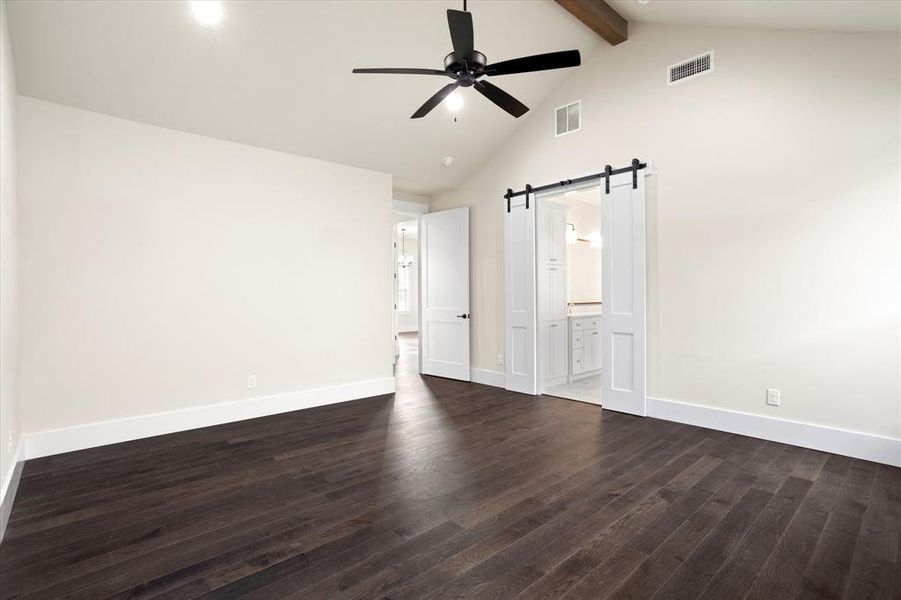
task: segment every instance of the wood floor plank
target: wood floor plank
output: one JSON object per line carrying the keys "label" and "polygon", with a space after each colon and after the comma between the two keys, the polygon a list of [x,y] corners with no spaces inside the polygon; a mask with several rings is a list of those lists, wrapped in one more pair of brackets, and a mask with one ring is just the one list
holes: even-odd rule
{"label": "wood floor plank", "polygon": [[750,599],[769,600],[779,598],[794,598],[800,591],[806,565],[816,546],[834,503],[840,492],[842,484],[854,460],[830,455],[807,494],[804,500],[780,538],[776,548],[771,554],[750,587],[746,597]]}
{"label": "wood floor plank", "polygon": [[697,590],[697,595],[706,600],[719,600],[723,598],[737,598],[743,596],[775,546],[782,532],[793,516],[813,483],[809,480],[793,476],[789,476],[776,493],[772,500],[726,561],[715,574],[702,594]]}
{"label": "wood floor plank", "polygon": [[[653,593],[678,564],[678,557],[671,552],[680,542],[684,546],[683,538],[700,536],[699,530],[709,526],[724,509],[749,487],[752,480],[741,469],[765,445],[755,440],[740,439],[728,448],[728,452],[721,455],[723,462],[669,506],[668,510],[642,528],[626,543],[597,565],[561,597],[568,598],[584,598],[608,596],[618,593],[631,594],[643,591],[647,595]],[[642,564],[647,572],[655,563],[648,559],[656,554],[661,557],[670,559],[668,564],[661,563],[662,568],[646,582],[635,578],[636,585],[623,585]]]}
{"label": "wood floor plank", "polygon": [[602,411],[596,406],[547,397],[533,397],[473,383],[418,376],[414,337],[402,335],[396,394],[101,447],[26,462],[0,555],[0,599],[197,598],[291,598],[341,600],[428,598],[673,598],[898,598],[901,589],[901,469],[682,424]]}
{"label": "wood floor plank", "polygon": [[876,466],[864,463],[851,465],[839,496],[830,514],[802,578],[801,592],[797,597],[810,599],[826,597],[842,597],[850,573],[854,550],[859,539],[859,534],[875,478]]}
{"label": "wood floor plank", "polygon": [[[519,555],[528,550],[538,551],[546,545],[548,540],[564,535],[580,516],[589,514],[604,498],[630,487],[666,463],[670,454],[669,443],[654,444],[655,450],[644,455],[634,456],[614,466],[605,476],[589,482],[564,495],[557,494],[551,497],[539,497],[543,502],[549,503],[553,510],[549,511],[551,516],[545,521],[540,520],[527,523],[530,529],[522,531],[525,535],[514,540]],[[492,572],[506,572],[518,558],[508,553],[499,558],[497,552],[489,552],[482,563],[471,565],[455,556],[439,566],[400,587],[390,590],[389,595],[400,597],[414,597],[427,595],[431,597],[452,596],[460,590],[470,585],[477,587],[486,582]],[[496,550],[507,549],[490,538],[482,538],[476,544],[480,546],[490,546]]]}
{"label": "wood floor plank", "polygon": [[855,550],[849,575],[849,581],[843,596],[846,600],[861,599],[889,599],[901,594],[901,587],[893,590],[894,583],[891,575],[894,568],[897,553],[901,550],[901,506],[898,502],[901,489],[901,473],[890,467],[880,466],[876,473],[871,500],[868,504]]}

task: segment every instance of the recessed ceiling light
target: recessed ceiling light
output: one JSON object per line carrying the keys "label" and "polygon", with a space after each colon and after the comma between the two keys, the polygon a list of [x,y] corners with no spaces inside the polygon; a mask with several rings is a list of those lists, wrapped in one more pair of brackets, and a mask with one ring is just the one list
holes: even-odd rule
{"label": "recessed ceiling light", "polygon": [[443,167],[448,168],[452,166],[454,161],[453,157],[449,156],[442,158],[441,163]]}
{"label": "recessed ceiling light", "polygon": [[450,112],[455,113],[459,111],[462,107],[464,102],[462,95],[457,90],[449,95],[445,98],[444,102],[447,108]]}
{"label": "recessed ceiling light", "polygon": [[193,0],[189,2],[193,17],[201,24],[205,26],[214,26],[219,24],[224,18],[224,8],[221,0]]}

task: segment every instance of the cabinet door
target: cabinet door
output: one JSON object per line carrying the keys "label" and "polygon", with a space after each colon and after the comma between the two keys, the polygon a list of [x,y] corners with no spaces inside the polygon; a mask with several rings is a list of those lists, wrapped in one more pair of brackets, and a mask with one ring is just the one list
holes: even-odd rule
{"label": "cabinet door", "polygon": [[566,207],[550,204],[542,204],[539,209],[538,218],[538,230],[539,260],[540,264],[561,264],[566,262]]}
{"label": "cabinet door", "polygon": [[549,286],[550,290],[549,299],[550,301],[549,320],[565,320],[567,311],[565,290],[566,280],[566,270],[565,266],[554,266],[550,268]]}
{"label": "cabinet door", "polygon": [[566,212],[564,208],[559,208],[555,207],[550,210],[548,215],[549,227],[549,243],[548,258],[551,263],[561,264],[566,262]]}
{"label": "cabinet door", "polygon": [[600,332],[598,329],[584,331],[584,346],[586,350],[585,363],[585,371],[592,371],[600,369],[602,364],[601,355],[602,348]]}
{"label": "cabinet door", "polygon": [[567,373],[567,354],[565,322],[549,322],[542,325],[542,345],[541,349],[542,371],[545,379],[560,378],[565,377]]}
{"label": "cabinet door", "polygon": [[564,266],[545,265],[541,267],[540,298],[541,321],[554,321],[566,319],[566,301],[565,294],[566,272]]}
{"label": "cabinet door", "polygon": [[549,340],[551,365],[549,371],[549,376],[554,378],[567,376],[567,354],[565,322],[549,323]]}

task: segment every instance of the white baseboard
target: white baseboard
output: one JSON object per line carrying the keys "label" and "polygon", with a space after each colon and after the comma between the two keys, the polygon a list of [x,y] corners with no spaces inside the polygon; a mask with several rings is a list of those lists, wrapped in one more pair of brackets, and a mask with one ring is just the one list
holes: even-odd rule
{"label": "white baseboard", "polygon": [[281,413],[392,393],[395,391],[395,378],[389,377],[334,386],[177,410],[26,434],[24,438],[25,458],[29,459],[138,439]]}
{"label": "white baseboard", "polygon": [[21,474],[22,468],[24,463],[22,455],[23,451],[23,440],[20,438],[11,458],[10,468],[0,488],[0,542],[3,539],[11,512]]}
{"label": "white baseboard", "polygon": [[470,378],[472,382],[496,387],[505,388],[505,376],[503,372],[483,369],[470,368]]}
{"label": "white baseboard", "polygon": [[894,438],[777,418],[675,401],[648,397],[648,416],[798,446],[895,466],[901,467],[901,439]]}

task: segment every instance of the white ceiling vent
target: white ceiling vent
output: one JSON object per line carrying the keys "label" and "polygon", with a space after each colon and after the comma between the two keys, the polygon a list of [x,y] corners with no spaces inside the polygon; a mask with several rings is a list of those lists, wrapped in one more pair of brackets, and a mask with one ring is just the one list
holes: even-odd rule
{"label": "white ceiling vent", "polygon": [[673,85],[697,77],[713,70],[713,50],[687,60],[671,66],[667,68],[668,85]]}
{"label": "white ceiling vent", "polygon": [[556,137],[574,132],[579,130],[581,125],[581,100],[573,103],[555,108],[555,115]]}

